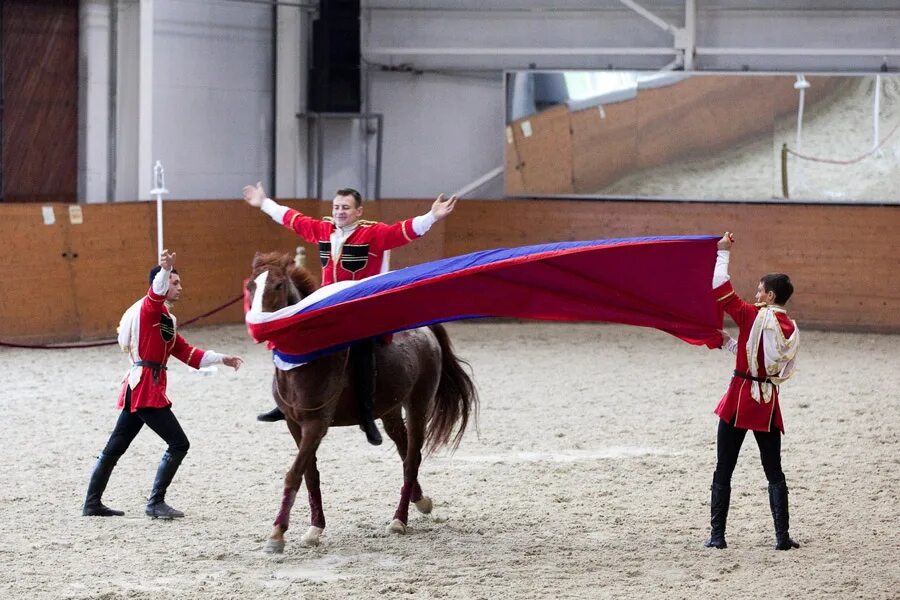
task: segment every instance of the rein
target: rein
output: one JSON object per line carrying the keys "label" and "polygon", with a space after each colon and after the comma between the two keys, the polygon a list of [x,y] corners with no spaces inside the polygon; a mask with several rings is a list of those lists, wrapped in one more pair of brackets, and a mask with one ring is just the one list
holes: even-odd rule
{"label": "rein", "polygon": [[[341,396],[337,395],[332,399],[327,400],[318,406],[314,407],[293,407],[300,412],[312,412],[320,410],[330,405],[333,401],[337,401]],[[278,377],[276,376],[274,380],[274,385],[275,391],[283,403],[287,404],[283,395],[280,390],[278,382]],[[350,352],[348,348],[343,366],[342,367],[341,376],[344,377],[347,371],[348,363],[349,365]]]}

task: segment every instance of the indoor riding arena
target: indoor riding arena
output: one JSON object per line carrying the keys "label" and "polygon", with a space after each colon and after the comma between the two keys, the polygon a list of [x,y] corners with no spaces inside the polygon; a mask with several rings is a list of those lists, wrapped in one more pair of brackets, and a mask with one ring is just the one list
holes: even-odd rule
{"label": "indoor riding arena", "polygon": [[[671,0],[540,1],[150,0],[4,0],[0,81],[0,433],[0,597],[42,600],[343,598],[501,599],[540,598],[898,598],[900,527],[900,9],[889,0],[759,2]],[[770,272],[789,275],[794,295],[770,280]],[[257,420],[277,406],[288,420]]]}

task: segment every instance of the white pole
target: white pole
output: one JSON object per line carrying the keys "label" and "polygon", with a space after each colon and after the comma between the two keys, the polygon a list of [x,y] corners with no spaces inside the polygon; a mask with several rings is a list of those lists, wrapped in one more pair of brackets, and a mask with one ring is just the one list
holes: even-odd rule
{"label": "white pole", "polygon": [[797,122],[796,144],[798,152],[802,147],[802,121],[805,103],[805,89],[809,88],[810,86],[804,75],[797,75],[797,79],[793,87],[799,91],[799,100]]}
{"label": "white pole", "polygon": [[[802,132],[803,116],[805,105],[805,90],[810,87],[810,84],[805,78],[804,74],[798,74],[793,88],[799,91],[796,139],[796,144],[798,153],[802,150]],[[804,179],[801,166],[802,161],[798,161],[796,172],[794,179],[795,188],[802,188],[804,185]]]}
{"label": "white pole", "polygon": [[876,75],[874,97],[873,126],[873,143],[872,148],[873,150],[877,148],[879,144],[879,127],[880,105],[880,99],[881,79],[880,74]]}
{"label": "white pole", "polygon": [[154,188],[149,191],[151,195],[156,195],[157,241],[158,250],[157,253],[157,259],[161,255],[164,248],[163,241],[163,224],[162,195],[170,192],[165,188],[164,177],[164,170],[161,161],[157,160],[153,168],[154,176]]}

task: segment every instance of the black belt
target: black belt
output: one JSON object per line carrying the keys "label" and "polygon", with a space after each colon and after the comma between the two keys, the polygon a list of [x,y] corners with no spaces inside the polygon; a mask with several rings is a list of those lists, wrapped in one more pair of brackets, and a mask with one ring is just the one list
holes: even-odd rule
{"label": "black belt", "polygon": [[742,372],[738,370],[734,370],[733,374],[737,377],[761,383],[773,383],[769,378],[765,377],[755,377],[747,373]]}
{"label": "black belt", "polygon": [[167,366],[161,363],[153,361],[142,360],[140,361],[136,361],[134,365],[151,369],[154,383],[158,384],[161,370],[167,370]]}

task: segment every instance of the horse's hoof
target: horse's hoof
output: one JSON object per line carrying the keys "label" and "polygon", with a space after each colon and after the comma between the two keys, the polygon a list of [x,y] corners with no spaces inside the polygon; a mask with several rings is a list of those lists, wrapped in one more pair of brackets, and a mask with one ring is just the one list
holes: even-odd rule
{"label": "horse's hoof", "polygon": [[424,495],[420,500],[414,502],[416,509],[422,514],[430,514],[433,509],[433,502],[431,498]]}
{"label": "horse's hoof", "polygon": [[386,530],[388,534],[400,534],[402,535],[406,533],[407,529],[406,525],[398,519],[395,519],[387,526]]}
{"label": "horse's hoof", "polygon": [[265,553],[270,554],[282,554],[284,550],[285,544],[284,540],[270,539],[267,540],[265,545],[263,549]]}
{"label": "horse's hoof", "polygon": [[305,546],[312,547],[319,545],[321,536],[324,530],[322,527],[310,526],[306,533],[301,536],[300,540]]}

